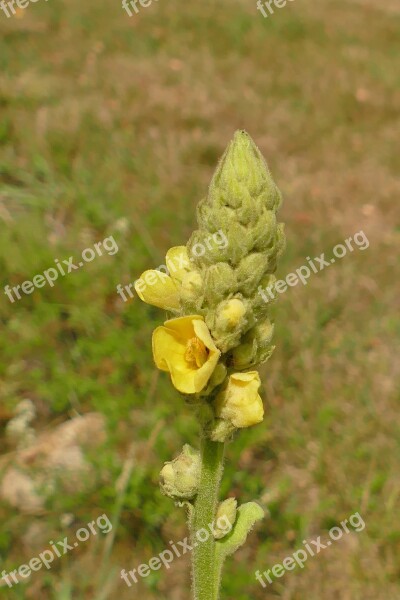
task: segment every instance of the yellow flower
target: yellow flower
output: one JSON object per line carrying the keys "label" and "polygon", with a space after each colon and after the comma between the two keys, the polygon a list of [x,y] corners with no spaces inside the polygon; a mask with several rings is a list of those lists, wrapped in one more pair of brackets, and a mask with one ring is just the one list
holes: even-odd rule
{"label": "yellow flower", "polygon": [[171,277],[176,285],[180,286],[185,275],[190,269],[190,261],[186,246],[180,246],[176,247],[172,247],[167,253],[166,258],[166,264]]}
{"label": "yellow flower", "polygon": [[154,270],[148,270],[141,275],[140,279],[135,282],[135,289],[140,299],[148,304],[170,311],[177,311],[180,307],[179,296],[178,291],[171,277],[160,271]]}
{"label": "yellow flower", "polygon": [[190,263],[186,247],[184,246],[170,248],[166,256],[166,266],[170,274],[168,276],[164,271],[158,270],[151,270],[145,271],[135,283],[135,289],[140,299],[149,304],[172,312],[179,311],[180,307],[179,289],[184,275],[188,272]]}
{"label": "yellow flower", "polygon": [[237,373],[230,376],[227,386],[223,391],[219,393],[215,401],[216,416],[225,420],[230,421],[237,428],[249,427],[258,424],[263,420],[264,410],[262,400],[258,392],[261,383],[259,375],[257,371],[250,371],[252,372]]}
{"label": "yellow flower", "polygon": [[158,368],[164,371],[170,372],[172,381],[177,390],[183,393],[191,394],[200,392],[207,384],[217,365],[221,353],[215,345],[202,316],[193,315],[174,319],[165,322],[164,326],[158,327],[153,334],[153,353],[155,362]]}

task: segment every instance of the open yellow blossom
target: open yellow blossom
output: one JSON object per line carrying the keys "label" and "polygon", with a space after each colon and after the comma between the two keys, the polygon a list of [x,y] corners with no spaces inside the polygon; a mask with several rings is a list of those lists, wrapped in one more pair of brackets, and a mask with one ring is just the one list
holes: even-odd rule
{"label": "open yellow blossom", "polygon": [[171,374],[171,378],[174,385],[180,392],[189,394],[198,393],[206,386],[216,367],[221,353],[216,347],[202,316],[193,315],[174,319],[165,322],[164,326],[158,327],[153,334],[153,353],[155,362],[158,368]]}
{"label": "open yellow blossom", "polygon": [[264,410],[262,400],[258,392],[261,383],[259,375],[257,371],[249,371],[251,372],[238,373],[231,375],[225,389],[219,393],[215,401],[216,416],[230,422],[237,428],[249,427],[258,424],[263,420]]}

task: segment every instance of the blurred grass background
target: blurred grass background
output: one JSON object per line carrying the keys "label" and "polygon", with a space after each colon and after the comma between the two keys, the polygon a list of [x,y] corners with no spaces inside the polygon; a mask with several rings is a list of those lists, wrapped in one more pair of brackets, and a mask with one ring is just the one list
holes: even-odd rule
{"label": "blurred grass background", "polygon": [[[362,229],[369,238],[370,249],[351,253],[335,265],[282,295],[276,308],[276,352],[262,370],[267,422],[251,431],[244,432],[229,446],[223,491],[244,500],[260,499],[269,516],[252,534],[249,543],[226,564],[223,599],[344,600],[400,600],[399,359],[399,181],[400,93],[399,78],[400,6],[398,2],[296,0],[264,20],[255,3],[243,0],[193,3],[159,0],[130,19],[118,2],[49,2],[33,3],[10,20],[0,13],[0,286],[19,284],[50,267],[113,234],[118,243],[118,255],[102,258],[13,304],[1,293],[0,440],[3,456],[11,457],[4,430],[20,400],[30,398],[37,409],[36,433],[49,430],[76,415],[94,411],[106,417],[107,441],[89,455],[93,481],[84,491],[52,494],[43,515],[27,514],[3,502],[0,506],[0,565],[9,572],[43,550],[50,539],[62,539],[102,512],[117,518],[112,547],[98,536],[13,588],[0,587],[0,596],[12,599],[189,599],[188,557],[175,561],[169,572],[159,571],[130,589],[120,580],[119,569],[132,569],[186,535],[185,516],[157,491],[158,473],[163,463],[178,453],[182,444],[196,440],[198,426],[164,375],[156,372],[151,358],[151,332],[164,315],[135,298],[126,305],[116,293],[116,285],[132,283],[144,269],[163,263],[167,248],[185,243],[195,225],[195,204],[204,196],[217,161],[236,128],[246,128],[262,150],[285,200],[280,216],[286,223],[288,247],[278,269],[281,277]],[[254,579],[255,569],[266,570],[301,546],[302,541],[322,534],[358,510],[368,526],[364,532],[348,536],[265,590]],[[124,495],[117,490],[116,482],[125,468],[131,475]]]}

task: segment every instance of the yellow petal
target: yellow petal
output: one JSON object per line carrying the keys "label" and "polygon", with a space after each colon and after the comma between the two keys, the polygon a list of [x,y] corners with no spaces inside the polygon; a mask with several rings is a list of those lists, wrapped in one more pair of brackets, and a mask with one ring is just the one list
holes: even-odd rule
{"label": "yellow petal", "polygon": [[167,253],[166,258],[166,264],[170,275],[174,282],[181,284],[184,276],[190,269],[190,261],[186,246],[180,246],[176,247],[172,247]]}
{"label": "yellow petal", "polygon": [[197,315],[191,315],[168,320],[163,324],[166,328],[171,330],[186,341],[195,335],[194,323],[198,321],[204,322],[204,317]]}
{"label": "yellow petal", "polygon": [[168,360],[169,357],[174,363],[183,363],[186,349],[185,345],[176,333],[171,330],[163,326],[159,326],[153,333],[153,354],[156,365],[158,368],[164,371],[169,371]]}
{"label": "yellow petal", "polygon": [[196,335],[204,344],[211,352],[217,352],[220,356],[220,352],[215,345],[208,328],[203,319],[199,321],[197,316],[195,321],[192,316],[193,321],[193,325],[194,331]]}
{"label": "yellow petal", "polygon": [[148,270],[141,275],[140,279],[135,282],[135,289],[140,299],[148,304],[170,311],[176,311],[180,309],[179,295],[176,286],[170,277],[161,271],[153,270]]}
{"label": "yellow petal", "polygon": [[218,363],[220,354],[218,350],[214,355],[210,354],[209,358],[205,364],[195,373],[194,378],[193,385],[195,393],[199,393],[205,387],[214,371]]}

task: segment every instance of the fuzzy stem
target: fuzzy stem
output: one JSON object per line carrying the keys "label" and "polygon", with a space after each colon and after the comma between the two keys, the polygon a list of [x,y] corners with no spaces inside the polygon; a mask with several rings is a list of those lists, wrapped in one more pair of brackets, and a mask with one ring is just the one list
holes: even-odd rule
{"label": "fuzzy stem", "polygon": [[[219,596],[220,575],[220,566],[216,556],[216,543],[211,531],[215,520],[218,503],[219,489],[223,470],[224,444],[212,441],[203,436],[201,451],[202,465],[199,491],[195,502],[193,515],[191,521],[191,533],[193,549],[193,582],[194,600],[218,600]],[[207,541],[199,542],[196,537],[196,533],[201,529],[205,529],[209,534]]]}

